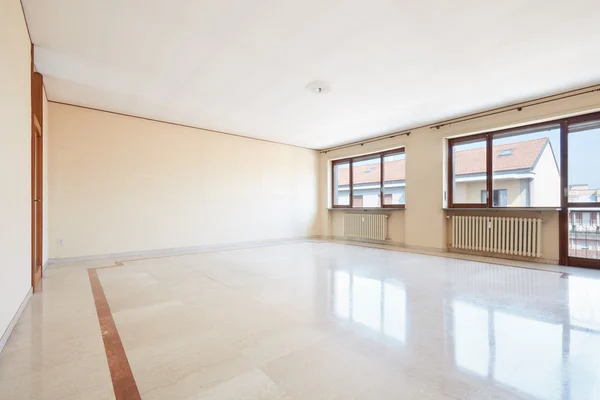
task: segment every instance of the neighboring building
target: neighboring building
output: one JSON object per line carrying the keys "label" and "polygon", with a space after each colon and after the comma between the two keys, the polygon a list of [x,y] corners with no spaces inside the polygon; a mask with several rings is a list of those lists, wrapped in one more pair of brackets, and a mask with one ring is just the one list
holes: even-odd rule
{"label": "neighboring building", "polygon": [[[549,138],[531,140],[493,146],[493,205],[499,207],[529,207],[560,206],[560,175],[558,165]],[[453,189],[453,199],[455,203],[486,203],[486,151],[484,147],[466,150],[456,151],[454,157],[455,184]]]}
{"label": "neighboring building", "polygon": [[569,202],[578,202],[582,203],[587,202],[600,202],[600,189],[590,189],[587,184],[578,184],[576,185],[570,185],[568,194]]}
{"label": "neighboring building", "polygon": [[[549,139],[542,138],[532,140],[494,146],[493,150],[494,164],[494,182],[493,205],[501,207],[560,206],[560,176],[558,166]],[[485,148],[476,148],[455,152],[454,157],[455,174],[454,203],[480,203],[486,200]],[[353,168],[353,194],[355,207],[378,207],[380,194],[379,185],[381,171],[379,162],[368,164],[356,164]],[[385,162],[384,191],[387,204],[405,204],[405,159],[393,159]],[[338,169],[337,194],[337,205],[349,205],[349,167],[342,167]]]}
{"label": "neighboring building", "polygon": [[[353,177],[354,185],[353,187],[354,207],[379,207],[381,169],[380,162],[373,163],[357,164],[353,166]],[[405,160],[402,155],[385,162],[384,191],[385,204],[405,204]],[[342,205],[349,205],[349,167],[343,167],[339,169],[339,174],[337,184],[337,204]]]}
{"label": "neighboring building", "polygon": [[[600,258],[600,209],[569,209],[569,253],[571,256],[588,258]],[[569,202],[575,203],[600,202],[600,189],[590,189],[586,183],[579,185],[570,185],[568,194],[569,198]]]}

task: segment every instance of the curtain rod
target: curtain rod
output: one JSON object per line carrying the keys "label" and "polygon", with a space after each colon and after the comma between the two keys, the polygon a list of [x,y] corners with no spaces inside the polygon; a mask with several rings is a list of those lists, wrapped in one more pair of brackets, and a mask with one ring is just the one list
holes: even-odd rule
{"label": "curtain rod", "polygon": [[599,85],[594,85],[583,88],[576,89],[558,94],[546,96],[538,99],[524,102],[514,105],[504,106],[478,113],[465,116],[465,117],[448,120],[438,123],[422,125],[411,129],[360,141],[350,143],[321,150],[320,153],[325,154],[329,152],[359,145],[363,146],[365,144],[393,138],[404,135],[409,136],[411,131],[427,127],[431,129],[438,129],[455,124],[487,117],[513,111],[521,111],[525,108],[553,102],[582,95],[600,91]]}

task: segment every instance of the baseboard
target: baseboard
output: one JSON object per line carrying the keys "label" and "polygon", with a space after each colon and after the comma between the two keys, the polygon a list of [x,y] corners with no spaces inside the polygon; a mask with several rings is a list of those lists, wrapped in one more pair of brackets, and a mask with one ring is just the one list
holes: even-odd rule
{"label": "baseboard", "polygon": [[50,262],[49,258],[43,265],[42,268],[42,275],[44,275],[47,268],[49,264],[49,260]]}
{"label": "baseboard", "polygon": [[50,266],[71,263],[92,261],[106,259],[122,260],[125,261],[132,258],[149,257],[158,257],[184,255],[206,252],[212,252],[239,249],[272,245],[293,243],[310,240],[321,239],[321,235],[313,235],[311,236],[306,236],[289,238],[255,241],[239,242],[211,245],[185,247],[139,251],[104,254],[74,257],[54,258],[48,260],[47,265]]}
{"label": "baseboard", "polygon": [[371,244],[401,247],[405,247],[404,243],[399,242],[390,240],[377,240],[358,238],[339,236],[328,236],[324,235],[320,237],[325,240],[345,241]]}
{"label": "baseboard", "polygon": [[33,288],[30,288],[24,299],[21,304],[8,326],[0,339],[0,353],[1,353],[9,338],[13,330],[22,314],[24,310],[28,304],[33,292]]}
{"label": "baseboard", "polygon": [[450,253],[468,255],[483,257],[488,257],[490,258],[524,262],[542,264],[555,265],[559,265],[559,260],[555,259],[549,259],[538,257],[529,257],[514,255],[505,254],[501,255],[495,253],[487,252],[481,252],[450,248],[448,251]]}

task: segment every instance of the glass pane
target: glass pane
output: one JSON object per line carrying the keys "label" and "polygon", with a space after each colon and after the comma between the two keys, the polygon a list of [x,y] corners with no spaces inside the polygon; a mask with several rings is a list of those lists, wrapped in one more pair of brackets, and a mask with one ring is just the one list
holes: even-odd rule
{"label": "glass pane", "polygon": [[568,197],[570,203],[600,202],[600,159],[600,121],[593,121],[569,126],[568,143],[568,180],[569,190]]}
{"label": "glass pane", "polygon": [[598,208],[570,208],[568,213],[569,215],[569,229],[568,252],[570,257],[576,257],[600,260],[600,207]]}
{"label": "glass pane", "polygon": [[384,189],[384,205],[405,205],[405,153],[398,153],[384,156]]}
{"label": "glass pane", "polygon": [[349,162],[334,164],[333,175],[333,186],[334,190],[333,197],[333,205],[340,206],[349,206],[350,204],[349,191],[350,186]]}
{"label": "glass pane", "polygon": [[381,183],[380,155],[366,159],[362,159],[357,161],[353,161],[353,197],[354,195],[353,207],[357,208],[380,207]]}
{"label": "glass pane", "polygon": [[493,136],[493,150],[492,154],[493,170],[493,189],[492,198],[494,207],[560,207],[560,125],[551,125],[550,126],[525,129],[513,132]]}
{"label": "glass pane", "polygon": [[486,203],[486,143],[485,139],[481,139],[467,142],[462,142],[453,146],[453,202],[458,203],[479,204]]}

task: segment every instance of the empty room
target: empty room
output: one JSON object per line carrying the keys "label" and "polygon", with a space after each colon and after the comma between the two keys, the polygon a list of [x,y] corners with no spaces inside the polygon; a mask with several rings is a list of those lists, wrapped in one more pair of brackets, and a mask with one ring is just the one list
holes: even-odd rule
{"label": "empty room", "polygon": [[299,0],[0,0],[0,400],[600,400],[600,3],[596,0],[418,1]]}

